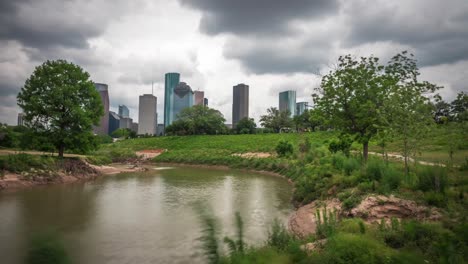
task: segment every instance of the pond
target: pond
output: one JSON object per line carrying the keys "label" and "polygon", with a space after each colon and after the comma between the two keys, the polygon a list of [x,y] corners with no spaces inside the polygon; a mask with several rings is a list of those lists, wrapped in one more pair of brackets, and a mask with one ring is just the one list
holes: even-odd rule
{"label": "pond", "polygon": [[12,192],[0,192],[0,254],[2,263],[22,263],[30,238],[45,233],[55,233],[60,237],[73,263],[202,263],[204,259],[201,253],[199,238],[201,234],[200,218],[196,208],[200,207],[207,208],[219,221],[221,231],[220,238],[226,235],[234,237],[236,231],[235,222],[235,212],[240,212],[244,225],[245,239],[249,245],[261,245],[267,237],[267,232],[276,217],[285,224],[293,209],[291,203],[292,186],[283,178],[234,170],[223,170],[182,167],[164,168],[151,167],[148,172],[130,173],[102,177],[94,181],[84,183],[39,187]]}

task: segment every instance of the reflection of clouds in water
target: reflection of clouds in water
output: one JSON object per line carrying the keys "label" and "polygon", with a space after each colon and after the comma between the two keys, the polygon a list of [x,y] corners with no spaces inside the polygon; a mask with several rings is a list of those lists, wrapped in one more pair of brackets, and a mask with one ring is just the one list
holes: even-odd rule
{"label": "reflection of clouds in water", "polygon": [[175,168],[173,167],[156,167],[152,169],[156,170],[170,170]]}

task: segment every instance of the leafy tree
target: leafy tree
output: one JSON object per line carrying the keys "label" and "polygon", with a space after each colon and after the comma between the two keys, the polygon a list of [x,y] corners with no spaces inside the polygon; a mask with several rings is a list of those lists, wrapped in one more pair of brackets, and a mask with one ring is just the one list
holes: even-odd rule
{"label": "leafy tree", "polygon": [[467,94],[463,92],[459,92],[457,95],[456,99],[451,103],[451,114],[456,121],[460,122],[464,121],[468,121],[468,94]]}
{"label": "leafy tree", "polygon": [[267,115],[262,115],[260,119],[261,125],[266,128],[269,128],[273,130],[278,133],[283,128],[291,128],[293,124],[289,111],[280,111],[276,108],[274,107],[270,107],[272,108],[267,109]]}
{"label": "leafy tree", "polygon": [[181,135],[190,135],[213,134],[225,134],[227,129],[224,123],[225,120],[222,114],[217,110],[201,105],[197,105],[192,107],[183,109],[178,115],[178,119],[171,124],[171,125],[166,128],[166,133],[170,134]]}
{"label": "leafy tree", "polygon": [[19,106],[23,109],[26,126],[31,128],[36,133],[40,135],[45,135],[58,151],[59,157],[63,157],[65,148],[73,148],[77,147],[84,148],[89,147],[91,142],[90,140],[92,125],[97,125],[101,116],[103,115],[103,108],[99,94],[95,88],[93,82],[89,79],[90,75],[77,65],[68,62],[64,60],[58,60],[54,61],[47,61],[35,68],[34,72],[26,81],[17,97]]}
{"label": "leafy tree", "polygon": [[235,129],[238,134],[255,134],[256,130],[256,123],[255,123],[253,118],[249,118],[245,117],[245,118],[240,119],[235,128]]}
{"label": "leafy tree", "polygon": [[363,57],[359,60],[355,60],[350,54],[339,58],[338,68],[327,75],[323,77],[320,88],[316,89],[317,93],[313,95],[316,107],[323,116],[327,124],[348,134],[355,136],[358,142],[362,143],[364,160],[367,160],[368,154],[368,145],[371,138],[377,134],[379,124],[381,123],[381,111],[387,90],[383,83],[384,79],[384,67],[379,64],[378,58],[374,57],[367,58]]}
{"label": "leafy tree", "polygon": [[112,131],[111,136],[114,138],[126,138],[130,136],[130,134],[131,130],[127,128],[118,128],[120,129],[116,129],[113,133]]}
{"label": "leafy tree", "polygon": [[433,92],[440,88],[426,81],[422,82],[418,81],[419,71],[415,60],[412,54],[408,56],[407,52],[405,51],[394,56],[385,68],[386,76],[386,83],[390,90],[389,96],[385,103],[386,120],[391,132],[398,138],[402,138],[402,154],[404,157],[406,175],[409,172],[408,159],[411,154],[415,153],[418,146],[419,139],[425,135],[429,130],[429,125],[434,122],[431,113],[431,105],[428,97],[424,96],[426,93]]}
{"label": "leafy tree", "polygon": [[286,140],[282,140],[280,141],[279,141],[275,149],[278,155],[278,156],[283,157],[293,153],[293,145]]}
{"label": "leafy tree", "polygon": [[451,104],[448,103],[442,100],[441,96],[436,96],[436,101],[433,105],[433,111],[432,109],[433,114],[433,118],[435,122],[439,124],[443,124],[448,122],[451,121],[452,117],[451,108]]}

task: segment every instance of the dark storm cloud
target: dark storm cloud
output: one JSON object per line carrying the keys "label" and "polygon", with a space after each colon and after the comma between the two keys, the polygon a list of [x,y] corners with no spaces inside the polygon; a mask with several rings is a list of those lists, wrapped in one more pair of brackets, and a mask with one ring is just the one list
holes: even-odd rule
{"label": "dark storm cloud", "polygon": [[292,1],[280,0],[258,0],[254,1],[250,0],[179,0],[182,4],[201,11],[202,13],[202,18],[200,22],[200,30],[209,35],[214,35],[222,33],[230,33],[243,35],[247,35],[251,34],[256,35],[270,34],[277,35],[290,32],[289,22],[296,20],[318,18],[325,16],[338,10],[338,3],[334,0],[296,0]]}
{"label": "dark storm cloud", "polygon": [[462,60],[468,59],[468,2],[464,0],[434,1],[419,1],[415,0],[400,4],[384,4],[379,2],[357,1],[345,8],[346,20],[350,30],[348,37],[344,39],[343,44],[349,47],[356,46],[367,43],[380,42],[392,42],[411,47],[416,54],[421,66],[425,66],[452,63]]}

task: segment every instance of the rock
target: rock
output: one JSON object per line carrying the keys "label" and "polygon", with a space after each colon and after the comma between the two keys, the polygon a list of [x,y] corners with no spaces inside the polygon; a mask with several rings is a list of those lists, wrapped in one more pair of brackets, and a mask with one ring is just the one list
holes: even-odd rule
{"label": "rock", "polygon": [[328,212],[336,211],[339,215],[341,212],[341,202],[335,198],[335,199],[323,201],[315,201],[309,204],[299,208],[296,212],[293,213],[289,220],[289,229],[295,234],[300,237],[306,237],[316,232],[316,224],[317,220],[316,217],[317,209],[323,210],[325,206]]}
{"label": "rock", "polygon": [[441,214],[437,209],[419,205],[414,201],[397,198],[393,196],[372,195],[367,197],[356,207],[350,210],[347,214],[348,217],[362,217],[366,222],[371,223],[380,222],[382,218],[387,221],[392,218],[401,219],[405,219],[409,218],[421,220],[429,220],[433,221],[441,219]]}
{"label": "rock", "polygon": [[316,251],[319,251],[323,249],[327,241],[327,239],[322,239],[314,242],[308,243],[304,245],[300,246],[302,247],[300,248],[308,253],[312,253]]}

